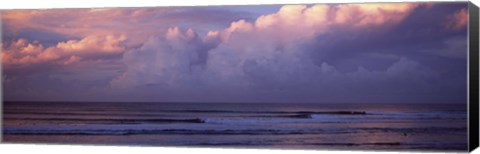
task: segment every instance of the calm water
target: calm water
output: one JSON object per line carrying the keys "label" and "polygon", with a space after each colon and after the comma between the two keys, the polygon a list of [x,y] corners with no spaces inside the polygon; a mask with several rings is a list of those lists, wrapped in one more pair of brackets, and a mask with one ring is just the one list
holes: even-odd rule
{"label": "calm water", "polygon": [[458,151],[467,149],[467,117],[465,105],[448,105],[430,104],[426,105],[400,104],[389,105],[381,104],[305,104],[293,103],[289,104],[219,103],[63,103],[29,102],[5,102],[4,107],[3,124],[4,142],[53,143],[127,145],[139,145],[232,147],[306,149],[337,149],[430,150],[453,150]]}

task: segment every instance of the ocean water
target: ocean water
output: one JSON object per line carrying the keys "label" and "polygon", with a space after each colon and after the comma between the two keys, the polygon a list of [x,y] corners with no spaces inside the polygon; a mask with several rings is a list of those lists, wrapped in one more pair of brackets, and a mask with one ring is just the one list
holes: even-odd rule
{"label": "ocean water", "polygon": [[393,150],[462,151],[467,150],[467,118],[466,105],[442,104],[332,104],[272,103],[128,103],[30,102],[5,102],[3,114],[3,142],[79,144],[123,145],[168,146],[264,148],[295,149],[348,149]]}

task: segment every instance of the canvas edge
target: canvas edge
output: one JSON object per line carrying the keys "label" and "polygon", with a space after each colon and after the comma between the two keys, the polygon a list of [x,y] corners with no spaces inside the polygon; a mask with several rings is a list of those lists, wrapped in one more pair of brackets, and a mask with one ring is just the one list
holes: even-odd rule
{"label": "canvas edge", "polygon": [[479,146],[479,70],[479,47],[478,43],[479,39],[479,8],[473,3],[469,1],[468,11],[469,9],[469,17],[468,34],[469,40],[468,45],[469,53],[468,51],[469,56],[468,65],[469,72],[468,79],[469,77],[468,83],[469,82],[468,88],[469,92],[468,99],[468,114],[469,112],[468,121],[468,134],[469,151],[471,152]]}

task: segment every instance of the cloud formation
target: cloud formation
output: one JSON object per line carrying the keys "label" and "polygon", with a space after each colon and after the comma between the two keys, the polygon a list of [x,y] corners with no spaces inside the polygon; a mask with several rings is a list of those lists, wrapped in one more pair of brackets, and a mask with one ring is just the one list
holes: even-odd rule
{"label": "cloud formation", "polygon": [[[402,99],[415,102],[415,98],[407,98],[416,95],[434,95],[440,101],[442,92],[435,92],[437,87],[428,84],[441,84],[435,71],[414,60],[404,57],[396,57],[392,64],[383,71],[372,71],[360,66],[357,70],[345,73],[338,70],[333,66],[326,62],[319,63],[312,58],[312,54],[302,48],[303,45],[317,41],[315,38],[321,37],[333,29],[344,31],[361,31],[373,27],[384,27],[395,26],[411,13],[417,4],[374,4],[370,5],[341,5],[337,6],[321,5],[315,5],[310,7],[299,5],[282,7],[277,13],[261,16],[252,23],[242,20],[232,22],[229,27],[219,31],[211,31],[204,39],[199,39],[197,34],[190,29],[183,32],[176,28],[169,29],[164,37],[150,39],[138,49],[128,51],[124,56],[124,61],[127,66],[127,71],[121,76],[112,81],[112,86],[134,87],[134,91],[143,86],[151,86],[158,90],[167,90],[178,95],[183,93],[189,96],[190,90],[200,94],[203,100],[218,101],[227,101],[232,98],[239,99],[247,95],[255,95],[247,101],[301,101],[332,102],[337,101],[341,94],[348,93],[353,100],[362,98],[371,95],[375,95],[365,100],[374,101],[397,101]],[[205,66],[197,68],[191,66],[198,59],[199,51],[209,54]],[[213,42],[212,48],[204,48],[208,44],[205,40],[221,40]],[[227,99],[220,99],[222,95],[232,96]],[[383,95],[388,97],[382,100]],[[159,93],[159,99],[163,94]]]}
{"label": "cloud formation", "polygon": [[[67,12],[63,15],[57,13],[36,12],[42,16],[54,16],[55,21],[41,21],[41,26],[33,25],[36,14],[32,12],[6,15],[7,27],[13,33],[23,34],[25,29],[40,29],[58,34],[66,34],[68,38],[49,45],[27,39],[16,39],[6,43],[2,55],[7,72],[3,79],[15,91],[6,97],[13,99],[22,97],[39,98],[39,94],[32,94],[43,86],[39,81],[55,83],[50,93],[42,95],[42,99],[104,100],[141,101],[234,102],[315,102],[320,103],[343,102],[431,102],[460,103],[466,101],[466,63],[466,28],[462,23],[465,19],[465,4],[445,5],[435,5],[423,3],[374,3],[368,4],[312,5],[289,5],[281,7],[278,11],[248,19],[236,19],[219,16],[208,18],[214,9],[121,9],[77,10],[94,16],[78,17]],[[46,76],[39,75],[32,79],[16,75],[22,70],[7,69],[17,66],[29,67],[35,64],[53,64],[47,68],[54,69]],[[189,14],[200,18],[187,22]],[[18,82],[31,79],[31,84]],[[23,89],[13,88],[15,84]],[[17,23],[19,28],[12,28]],[[25,89],[33,91],[28,93]]]}
{"label": "cloud formation", "polygon": [[448,17],[449,20],[446,23],[446,27],[449,28],[456,30],[458,30],[462,29],[466,27],[468,23],[468,10],[465,8],[464,8],[457,11],[453,14],[449,16]]}
{"label": "cloud formation", "polygon": [[50,62],[57,62],[60,64],[71,64],[79,61],[84,58],[89,58],[93,55],[102,55],[121,54],[126,48],[122,43],[128,38],[124,35],[91,35],[79,40],[69,40],[64,42],[60,42],[54,46],[49,47],[45,47],[38,41],[29,42],[28,40],[22,38],[4,45],[2,53],[2,61],[7,70],[11,66],[25,66]]}
{"label": "cloud formation", "polygon": [[45,43],[48,41],[55,41],[59,42],[58,38],[62,37],[68,40],[73,39],[85,38],[91,35],[108,35],[121,33],[129,36],[130,40],[127,42],[129,47],[137,46],[153,35],[161,35],[165,33],[167,29],[173,26],[190,26],[192,25],[213,28],[228,22],[242,18],[250,18],[251,15],[246,12],[239,13],[232,11],[207,8],[189,8],[177,7],[175,8],[120,8],[76,9],[29,10],[10,10],[2,11],[2,20],[4,24],[2,25],[4,40],[12,41],[20,37],[28,37],[29,40],[39,40]]}

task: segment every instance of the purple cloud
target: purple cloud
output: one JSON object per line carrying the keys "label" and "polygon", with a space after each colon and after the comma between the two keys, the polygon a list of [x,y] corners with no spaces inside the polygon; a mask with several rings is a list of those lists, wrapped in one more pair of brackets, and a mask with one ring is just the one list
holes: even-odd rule
{"label": "purple cloud", "polygon": [[[76,64],[71,66],[51,67],[50,73],[40,73],[44,68],[29,76],[15,76],[12,70],[7,71],[3,79],[7,89],[12,88],[11,92],[6,93],[6,99],[16,100],[29,99],[64,100],[157,101],[218,102],[315,102],[319,103],[340,102],[370,102],[461,103],[466,101],[466,28],[446,26],[453,19],[462,19],[461,10],[467,6],[463,3],[433,5],[420,3],[393,3],[391,4],[352,4],[344,5],[284,6],[278,12],[259,16],[255,19],[240,20],[218,15],[204,20],[211,10],[193,9],[171,9],[167,12],[161,13],[151,9],[137,12],[112,11],[118,19],[140,20],[155,19],[151,24],[139,24],[148,28],[137,31],[133,30],[126,33],[126,39],[119,37],[102,37],[137,24],[126,22],[124,26],[114,26],[106,31],[102,26],[93,28],[102,32],[97,39],[86,34],[82,39],[61,42],[56,44],[55,48],[37,45],[41,49],[37,56],[47,53],[48,49],[52,50],[58,57],[48,62],[56,61],[63,65]],[[178,17],[172,25],[159,21],[172,12]],[[101,52],[115,51],[120,56],[108,59],[95,55]],[[12,50],[13,56],[26,57],[20,52],[28,50],[28,45],[24,45],[21,49]],[[45,86],[41,81],[53,84],[52,88],[41,95],[40,89]],[[88,63],[98,62],[113,69],[102,70]],[[193,14],[202,18],[188,23],[186,15]],[[156,24],[161,26],[149,35],[143,33]],[[222,24],[227,27],[211,30],[211,28]],[[108,27],[120,22],[115,20],[104,26]],[[87,29],[80,29],[76,32],[88,34]],[[77,70],[66,71],[73,66],[77,66]],[[78,55],[71,51],[86,51]],[[95,70],[87,70],[87,66],[92,66]],[[225,25],[224,20],[234,20]],[[422,21],[421,18],[428,18],[429,22]]]}

